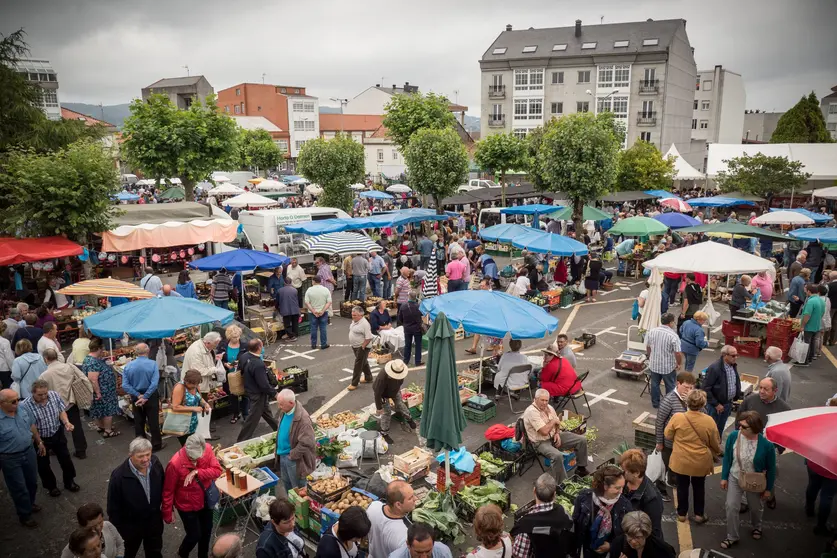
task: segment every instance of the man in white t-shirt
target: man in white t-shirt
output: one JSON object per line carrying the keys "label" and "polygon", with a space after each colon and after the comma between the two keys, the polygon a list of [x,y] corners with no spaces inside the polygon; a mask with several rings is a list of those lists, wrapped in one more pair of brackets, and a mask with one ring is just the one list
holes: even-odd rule
{"label": "man in white t-shirt", "polygon": [[415,509],[416,501],[413,489],[406,481],[396,480],[388,484],[386,494],[387,505],[377,501],[371,503],[367,510],[367,514],[371,522],[371,529],[368,536],[370,558],[387,558],[391,553],[405,544],[409,527],[411,523],[407,517]]}
{"label": "man in white t-shirt", "polygon": [[42,356],[45,350],[49,348],[52,348],[56,350],[59,362],[65,363],[65,358],[61,352],[61,347],[57,340],[58,329],[55,322],[46,322],[43,327],[43,335],[39,340],[36,348],[38,353]]}
{"label": "man in white t-shirt", "polygon": [[639,314],[641,318],[644,312],[644,308],[648,298],[648,283],[646,283],[646,288],[640,292],[637,298],[638,308]]}

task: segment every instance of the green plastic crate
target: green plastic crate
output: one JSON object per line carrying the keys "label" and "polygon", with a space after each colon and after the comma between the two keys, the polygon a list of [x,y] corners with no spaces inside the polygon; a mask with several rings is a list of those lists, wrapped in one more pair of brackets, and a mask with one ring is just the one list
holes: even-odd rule
{"label": "green plastic crate", "polygon": [[496,416],[497,410],[497,406],[495,405],[483,411],[478,411],[464,406],[462,407],[466,418],[471,421],[477,423],[484,423]]}
{"label": "green plastic crate", "polygon": [[[409,409],[411,417],[415,420],[419,420],[421,416],[421,412],[418,407],[413,407]],[[393,420],[400,422],[404,422],[400,414],[393,414]]]}

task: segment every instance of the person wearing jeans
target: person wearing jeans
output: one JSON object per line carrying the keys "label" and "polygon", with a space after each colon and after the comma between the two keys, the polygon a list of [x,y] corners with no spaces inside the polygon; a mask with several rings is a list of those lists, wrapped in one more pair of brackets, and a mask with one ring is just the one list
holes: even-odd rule
{"label": "person wearing jeans", "polygon": [[326,330],[328,322],[329,314],[332,304],[332,299],[331,292],[321,284],[321,279],[318,275],[313,278],[313,285],[306,292],[304,298],[305,306],[309,313],[309,317],[311,341],[311,348],[316,350],[318,331],[319,331],[320,348],[325,349],[329,347],[328,343]]}
{"label": "person wearing jeans", "polygon": [[[827,523],[832,509],[832,504],[837,493],[837,476],[815,463],[806,460],[808,476],[808,482],[805,493],[805,510],[808,517],[816,516],[817,522],[813,532],[817,535],[825,535],[829,534]],[[818,494],[820,499],[815,515],[815,504]]]}
{"label": "person wearing jeans", "polygon": [[707,400],[706,413],[715,420],[719,435],[722,435],[732,408],[732,402],[740,398],[741,392],[740,378],[737,369],[737,349],[729,344],[721,348],[721,358],[706,369],[706,374],[701,386],[706,392]]}
{"label": "person wearing jeans", "polygon": [[370,268],[369,260],[365,254],[356,254],[351,261],[351,265],[353,284],[353,296],[358,300],[365,302],[366,298],[367,278]]}
{"label": "person wearing jeans", "polygon": [[805,365],[810,364],[816,352],[815,339],[822,327],[822,320],[826,310],[826,306],[824,301],[824,297],[819,296],[818,285],[808,282],[805,286],[806,298],[802,309],[801,320],[804,341],[808,344],[808,352],[804,363],[798,363]]}
{"label": "person wearing jeans", "polygon": [[380,297],[382,296],[382,281],[385,271],[386,263],[382,257],[376,253],[371,253],[369,257],[369,266],[368,279],[371,290],[373,296]]}
{"label": "person wearing jeans", "polygon": [[682,274],[669,272],[664,272],[664,277],[662,297],[661,308],[661,312],[665,313],[670,305],[674,304],[679,287],[682,278]]}
{"label": "person wearing jeans", "polygon": [[664,382],[666,389],[666,393],[670,393],[675,387],[675,377],[683,362],[683,356],[680,339],[675,331],[677,321],[672,313],[665,313],[661,318],[661,325],[649,331],[646,337],[647,354],[650,372],[649,377],[652,405],[655,409],[659,407],[661,394],[660,381]]}
{"label": "person wearing jeans", "polygon": [[368,361],[368,357],[370,349],[368,345],[371,341],[373,337],[371,330],[371,326],[364,316],[364,312],[361,307],[355,306],[352,310],[352,321],[349,327],[349,334],[348,339],[355,356],[353,371],[353,376],[350,384],[347,389],[350,391],[357,389],[359,383],[371,383],[373,378]]}
{"label": "person wearing jeans", "polygon": [[701,350],[708,346],[705,336],[703,325],[708,322],[708,315],[701,311],[697,311],[680,326],[681,345],[685,362],[684,367],[686,372],[693,372],[697,357]]}
{"label": "person wearing jeans", "polygon": [[316,462],[316,442],[312,420],[301,404],[297,404],[294,392],[289,389],[284,389],[278,394],[277,401],[279,410],[278,421],[276,457],[278,461],[280,476],[286,491],[305,486],[307,477],[314,469]]}
{"label": "person wearing jeans", "polygon": [[423,318],[417,302],[418,292],[414,290],[410,290],[408,297],[408,302],[403,303],[399,308],[398,313],[398,320],[402,325],[404,329],[405,340],[404,357],[404,362],[409,363],[412,352],[413,344],[415,344],[415,365],[419,366],[423,364],[421,360],[422,348],[422,322]]}
{"label": "person wearing jeans", "polygon": [[662,400],[660,406],[656,412],[655,431],[656,450],[661,452],[666,469],[666,478],[657,481],[657,487],[663,497],[667,499],[666,485],[675,486],[675,480],[670,468],[670,460],[672,452],[672,442],[664,438],[664,430],[675,414],[687,411],[686,399],[695,386],[696,380],[694,374],[687,372],[680,372],[676,378],[676,387],[674,391],[667,394]]}

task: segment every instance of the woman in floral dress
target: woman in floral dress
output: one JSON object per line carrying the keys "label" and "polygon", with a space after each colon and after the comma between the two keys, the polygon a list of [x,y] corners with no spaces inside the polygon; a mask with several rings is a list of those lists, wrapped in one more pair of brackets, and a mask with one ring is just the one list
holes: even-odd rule
{"label": "woman in floral dress", "polygon": [[112,417],[119,413],[118,398],[116,387],[116,377],[113,368],[105,362],[102,353],[102,340],[98,338],[92,338],[89,344],[90,353],[85,357],[81,367],[83,372],[87,375],[93,386],[94,392],[94,397],[89,411],[90,415],[97,423],[97,430],[106,438],[118,436],[120,432],[112,429]]}

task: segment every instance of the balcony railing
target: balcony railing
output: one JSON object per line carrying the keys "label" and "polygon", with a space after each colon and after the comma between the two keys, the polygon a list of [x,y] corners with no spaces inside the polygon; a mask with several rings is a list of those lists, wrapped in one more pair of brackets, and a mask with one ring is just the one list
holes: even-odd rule
{"label": "balcony railing", "polygon": [[639,94],[655,94],[659,92],[659,80],[641,80],[639,84]]}
{"label": "balcony railing", "polygon": [[505,98],[505,85],[488,85],[488,92],[489,98],[495,98],[500,99]]}
{"label": "balcony railing", "polygon": [[637,125],[646,126],[655,126],[657,121],[657,115],[656,111],[639,111],[637,118]]}
{"label": "balcony railing", "polygon": [[488,118],[488,123],[489,127],[505,127],[505,114],[491,114]]}

